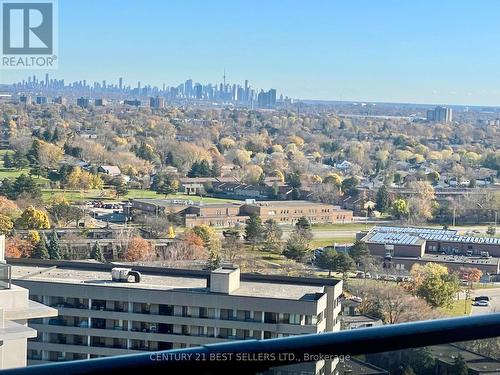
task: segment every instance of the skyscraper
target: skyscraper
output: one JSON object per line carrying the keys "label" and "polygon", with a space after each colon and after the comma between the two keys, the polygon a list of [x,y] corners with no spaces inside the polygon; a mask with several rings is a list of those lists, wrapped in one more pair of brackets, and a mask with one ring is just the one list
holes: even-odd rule
{"label": "skyscraper", "polygon": [[192,97],[193,93],[193,83],[192,79],[188,79],[185,83],[184,87],[185,85],[184,92],[186,97],[188,98]]}
{"label": "skyscraper", "polygon": [[122,90],[123,86],[123,79],[121,76],[119,79],[119,89]]}

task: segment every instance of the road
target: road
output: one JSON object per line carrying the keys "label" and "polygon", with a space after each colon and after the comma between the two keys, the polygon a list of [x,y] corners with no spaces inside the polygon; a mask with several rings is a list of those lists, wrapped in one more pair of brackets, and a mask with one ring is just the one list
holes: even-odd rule
{"label": "road", "polygon": [[496,288],[481,289],[473,290],[471,296],[473,298],[477,296],[488,296],[490,299],[490,306],[486,307],[477,306],[473,306],[471,311],[471,315],[477,315],[491,313],[496,312],[500,312],[500,287]]}

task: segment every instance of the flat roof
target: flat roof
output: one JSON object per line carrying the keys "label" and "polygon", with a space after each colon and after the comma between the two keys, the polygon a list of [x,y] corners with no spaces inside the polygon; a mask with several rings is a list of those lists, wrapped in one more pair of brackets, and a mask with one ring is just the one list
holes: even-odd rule
{"label": "flat roof", "polygon": [[370,232],[363,240],[369,243],[389,244],[408,245],[421,246],[425,241],[417,236],[405,233],[389,232],[378,232],[372,233]]}
{"label": "flat roof", "polygon": [[455,242],[468,243],[487,244],[500,245],[500,237],[483,237],[459,235],[456,230],[452,230],[433,228],[402,227],[395,226],[374,226],[367,234],[382,234],[386,235],[393,234],[405,234],[417,237],[425,240],[432,241]]}
{"label": "flat roof", "polygon": [[[141,282],[137,283],[112,282],[110,270],[95,269],[91,263],[86,267],[79,263],[79,268],[70,268],[66,266],[50,269],[49,265],[40,266],[32,265],[12,265],[12,280],[20,279],[56,283],[84,284],[88,285],[125,288],[148,289],[162,291],[175,290],[200,293],[210,293],[207,284],[208,272],[205,276],[194,273],[191,277],[187,272],[186,275],[149,274],[138,267],[121,265],[115,267],[125,267],[141,271]],[[236,296],[312,301],[318,299],[319,294],[324,294],[324,285],[328,285],[328,281],[323,284],[313,285],[306,283],[296,282],[297,278],[292,278],[287,282],[287,278],[276,278],[275,282],[272,277],[267,282],[263,276],[262,280],[240,280],[240,287],[229,295]]]}
{"label": "flat roof", "polygon": [[283,206],[308,206],[317,205],[326,206],[330,206],[339,210],[346,211],[350,210],[343,210],[338,206],[326,203],[316,202],[304,200],[283,200],[281,201],[255,201],[255,203],[250,203],[247,205],[253,205],[262,207]]}
{"label": "flat roof", "polygon": [[235,200],[234,202],[208,203],[204,203],[204,202],[179,199],[173,199],[151,198],[141,198],[139,199],[132,199],[132,202],[136,202],[153,205],[165,207],[178,206],[183,206],[187,207],[191,206],[198,207],[211,207],[215,208],[220,207],[226,207],[241,206],[245,202]]}
{"label": "flat roof", "polygon": [[378,232],[391,233],[395,232],[400,233],[423,234],[446,235],[456,235],[458,232],[455,230],[432,228],[411,227],[393,226],[374,226],[369,232]]}
{"label": "flat roof", "polygon": [[423,261],[428,261],[454,263],[460,263],[480,266],[481,265],[498,265],[500,261],[500,258],[491,257],[489,258],[474,257],[470,257],[459,255],[453,255],[431,254],[425,254],[421,257],[394,257],[391,259],[396,260],[401,259],[406,260],[411,259]]}

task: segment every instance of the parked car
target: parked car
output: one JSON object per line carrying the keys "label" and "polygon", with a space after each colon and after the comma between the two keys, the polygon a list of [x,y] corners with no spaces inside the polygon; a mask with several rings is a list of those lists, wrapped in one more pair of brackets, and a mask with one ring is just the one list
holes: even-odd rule
{"label": "parked car", "polygon": [[490,304],[490,302],[486,300],[478,300],[480,301],[475,301],[473,305],[476,306],[484,307],[488,307]]}

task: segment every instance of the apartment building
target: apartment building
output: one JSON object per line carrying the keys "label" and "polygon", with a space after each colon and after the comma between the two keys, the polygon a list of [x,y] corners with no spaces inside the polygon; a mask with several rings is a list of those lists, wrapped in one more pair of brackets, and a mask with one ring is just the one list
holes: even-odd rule
{"label": "apartment building", "polygon": [[[311,333],[340,330],[340,295],[342,291],[342,282],[337,280],[246,274],[241,274],[238,268],[222,268],[214,271],[184,270],[134,266],[134,283],[113,280],[110,271],[112,266],[104,264],[82,263],[64,261],[14,260],[13,275],[18,284],[30,290],[31,298],[57,308],[59,312],[58,318],[44,318],[33,322],[30,326],[39,332],[37,339],[28,345],[30,363],[83,359],[158,350],[192,347],[212,343],[249,339],[264,339]],[[50,268],[51,264],[56,264],[58,268]]]}
{"label": "apartment building", "polygon": [[0,237],[0,370],[9,368],[22,367],[26,366],[27,360],[27,339],[36,337],[37,333],[34,329],[27,326],[28,319],[57,316],[57,310],[29,300],[28,296],[29,292],[27,289],[11,284],[11,266],[6,264],[4,259],[5,239],[5,235]]}

